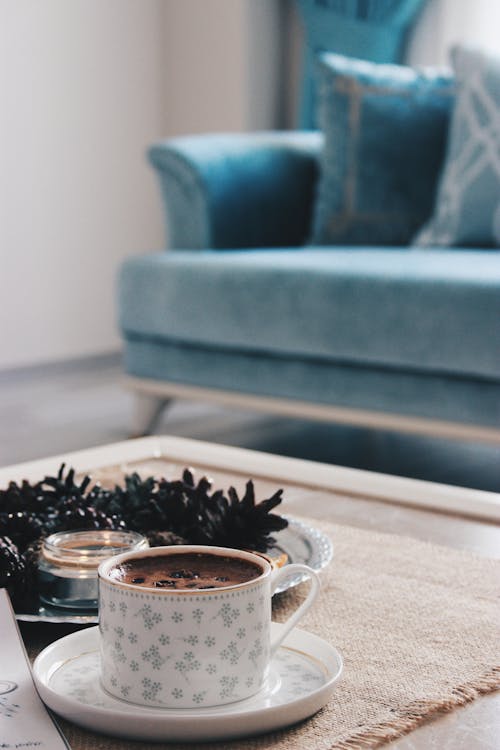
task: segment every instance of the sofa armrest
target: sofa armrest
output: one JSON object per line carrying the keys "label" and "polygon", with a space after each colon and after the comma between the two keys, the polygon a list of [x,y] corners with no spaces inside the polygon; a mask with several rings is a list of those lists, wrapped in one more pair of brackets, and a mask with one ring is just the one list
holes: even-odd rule
{"label": "sofa armrest", "polygon": [[151,146],[149,157],[159,176],[166,214],[169,246],[178,249],[216,249],[293,246],[304,244],[309,232],[313,198],[322,141],[320,133],[299,131],[244,134],[209,134],[170,139]]}

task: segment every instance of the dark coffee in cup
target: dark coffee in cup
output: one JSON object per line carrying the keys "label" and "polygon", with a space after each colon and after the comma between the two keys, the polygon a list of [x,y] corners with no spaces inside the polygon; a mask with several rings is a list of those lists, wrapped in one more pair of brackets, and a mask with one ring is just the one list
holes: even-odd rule
{"label": "dark coffee in cup", "polygon": [[256,579],[263,573],[263,568],[249,560],[220,554],[171,552],[161,554],[136,557],[118,564],[109,571],[109,576],[112,580],[148,588],[172,590],[213,589],[237,585]]}

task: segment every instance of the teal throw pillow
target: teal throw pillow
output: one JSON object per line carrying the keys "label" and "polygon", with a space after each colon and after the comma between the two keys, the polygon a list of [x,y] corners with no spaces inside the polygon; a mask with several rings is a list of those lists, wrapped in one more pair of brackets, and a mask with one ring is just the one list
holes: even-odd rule
{"label": "teal throw pillow", "polygon": [[440,170],[443,162],[454,89],[453,76],[448,72],[369,62],[327,53],[318,58],[318,119],[325,138],[313,220],[312,243],[319,245],[337,244],[406,245],[431,214]]}
{"label": "teal throw pillow", "polygon": [[467,246],[500,247],[500,59],[478,51],[458,46],[452,52],[452,60],[457,82],[456,101],[452,115],[447,156],[439,186],[434,216],[416,237],[413,243],[419,246]]}

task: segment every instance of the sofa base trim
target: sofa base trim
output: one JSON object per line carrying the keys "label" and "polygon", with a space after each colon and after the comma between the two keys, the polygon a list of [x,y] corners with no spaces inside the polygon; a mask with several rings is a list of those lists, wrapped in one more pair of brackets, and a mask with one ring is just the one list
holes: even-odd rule
{"label": "sofa base trim", "polygon": [[124,380],[125,387],[140,394],[148,394],[153,397],[165,399],[172,398],[181,398],[212,401],[219,404],[278,414],[285,416],[366,427],[466,441],[500,444],[500,429],[477,425],[431,419],[405,415],[319,404],[297,400],[255,395],[218,389],[202,387],[125,375]]}

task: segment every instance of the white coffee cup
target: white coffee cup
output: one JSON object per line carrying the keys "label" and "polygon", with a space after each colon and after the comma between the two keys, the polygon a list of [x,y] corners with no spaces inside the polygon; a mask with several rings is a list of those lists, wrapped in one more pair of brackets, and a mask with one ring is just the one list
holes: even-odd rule
{"label": "white coffee cup", "polygon": [[[148,549],[134,553],[125,553],[106,560],[99,567],[99,618],[101,657],[101,681],[105,690],[116,697],[140,705],[153,707],[186,708],[221,705],[249,697],[260,690],[266,678],[272,657],[286,636],[313,603],[319,590],[319,579],[314,571],[302,564],[291,564],[277,570],[264,556],[240,550],[207,546],[183,545]],[[211,589],[181,589],[151,588],[118,580],[109,574],[118,566],[135,558],[174,556],[181,553],[200,553],[251,562],[257,566],[257,576],[242,583]],[[271,597],[281,581],[296,573],[302,573],[309,577],[311,585],[306,598],[285,623],[278,636],[271,638]]]}

